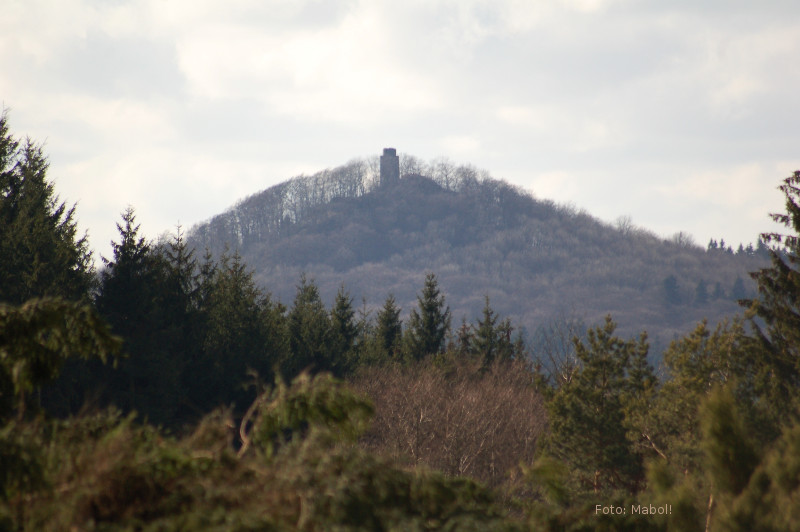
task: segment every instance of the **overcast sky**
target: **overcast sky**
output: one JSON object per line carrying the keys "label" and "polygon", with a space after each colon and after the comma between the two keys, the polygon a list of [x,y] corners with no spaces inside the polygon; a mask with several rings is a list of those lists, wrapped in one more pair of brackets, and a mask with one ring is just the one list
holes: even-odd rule
{"label": "overcast sky", "polygon": [[89,231],[92,247],[107,257],[120,212],[132,204],[146,235],[154,237],[180,223],[186,228],[230,207],[236,200],[303,172],[309,173],[379,153],[387,145],[422,159],[445,157],[456,163],[470,163],[544,198],[575,205],[608,222],[622,216],[665,237],[683,229],[704,246],[712,236],[734,243],[755,241],[757,234],[774,228],[766,214],[784,209],[777,184],[800,164],[800,2],[720,0],[689,1],[537,0],[366,1],[234,0],[4,0],[0,22],[0,100],[8,110],[12,133],[43,142],[51,163],[50,174],[62,199],[76,203],[80,229]]}

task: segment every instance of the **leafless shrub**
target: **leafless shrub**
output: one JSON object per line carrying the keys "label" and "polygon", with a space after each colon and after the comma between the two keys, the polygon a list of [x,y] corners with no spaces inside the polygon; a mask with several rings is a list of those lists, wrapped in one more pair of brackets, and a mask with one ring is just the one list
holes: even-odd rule
{"label": "leafless shrub", "polygon": [[496,364],[486,369],[472,362],[461,362],[443,367],[427,362],[410,367],[390,366],[369,369],[359,375],[352,383],[357,390],[370,396],[375,406],[375,418],[362,444],[371,450],[403,456],[415,465],[423,464],[451,475],[469,476],[493,487],[501,485],[522,462],[532,462],[536,442],[547,426],[543,401],[532,386],[532,374],[523,364]]}

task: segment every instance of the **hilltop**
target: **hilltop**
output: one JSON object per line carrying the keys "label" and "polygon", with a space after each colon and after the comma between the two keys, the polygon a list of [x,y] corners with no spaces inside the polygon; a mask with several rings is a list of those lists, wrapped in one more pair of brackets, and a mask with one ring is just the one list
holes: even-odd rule
{"label": "hilltop", "polygon": [[243,199],[232,208],[191,229],[188,240],[201,251],[205,247],[217,255],[227,248],[238,251],[255,274],[257,281],[284,302],[291,302],[298,279],[304,273],[315,281],[328,302],[343,283],[356,300],[364,299],[367,311],[379,306],[390,292],[407,313],[413,305],[426,272],[436,272],[456,321],[477,317],[487,294],[494,309],[528,332],[566,316],[582,318],[586,324],[597,323],[607,314],[613,315],[623,334],[632,335],[646,329],[660,347],[704,318],[714,323],[741,310],[735,300],[753,292],[749,274],[767,262],[759,253],[731,253],[724,249],[703,249],[682,236],[666,239],[627,223],[607,224],[584,212],[548,201],[469,166],[456,166],[445,161],[425,165],[413,157],[401,159],[399,180],[381,184],[378,159],[356,161],[309,176],[298,176]]}

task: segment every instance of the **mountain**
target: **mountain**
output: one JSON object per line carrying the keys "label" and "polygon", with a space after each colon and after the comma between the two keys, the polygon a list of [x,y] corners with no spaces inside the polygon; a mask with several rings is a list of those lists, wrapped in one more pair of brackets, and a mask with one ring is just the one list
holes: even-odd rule
{"label": "mountain", "polygon": [[326,301],[331,301],[342,283],[356,301],[364,300],[366,311],[377,309],[391,292],[407,314],[414,305],[426,272],[434,272],[452,310],[456,327],[463,317],[472,322],[479,314],[487,294],[493,308],[529,334],[538,328],[566,316],[578,317],[588,324],[599,322],[607,314],[613,315],[622,334],[633,335],[645,329],[661,348],[676,335],[685,333],[704,317],[713,323],[740,311],[735,298],[751,294],[754,288],[748,274],[767,263],[762,253],[732,253],[723,249],[702,249],[681,236],[669,240],[622,222],[615,227],[577,210],[538,197],[468,166],[456,166],[444,160],[426,166],[410,156],[399,165],[403,178],[381,185],[377,159],[356,161],[312,175],[296,177],[246,198],[227,211],[191,228],[188,241],[201,251],[207,247],[214,254],[237,250],[255,273],[256,280],[285,303],[291,303],[302,272],[314,279]]}

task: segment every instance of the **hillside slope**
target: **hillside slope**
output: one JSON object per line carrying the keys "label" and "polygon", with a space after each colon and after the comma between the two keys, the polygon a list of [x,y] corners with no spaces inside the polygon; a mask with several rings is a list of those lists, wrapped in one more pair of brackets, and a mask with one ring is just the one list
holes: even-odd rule
{"label": "hillside slope", "polygon": [[228,211],[192,228],[189,237],[194,246],[219,254],[226,246],[239,251],[265,288],[285,302],[291,302],[301,272],[314,279],[328,302],[343,283],[357,302],[364,298],[368,310],[379,306],[390,292],[408,313],[427,272],[436,272],[455,318],[454,324],[477,317],[487,294],[496,310],[530,332],[558,316],[574,314],[593,324],[610,312],[626,335],[646,330],[661,346],[705,317],[714,322],[739,311],[734,286],[740,278],[746,291],[753,290],[748,274],[766,262],[758,256],[703,249],[680,241],[665,240],[639,228],[610,226],[582,212],[546,201],[464,166],[431,172],[432,178],[407,173],[394,187],[378,187],[372,163],[356,161],[333,170],[295,178],[247,198]]}

